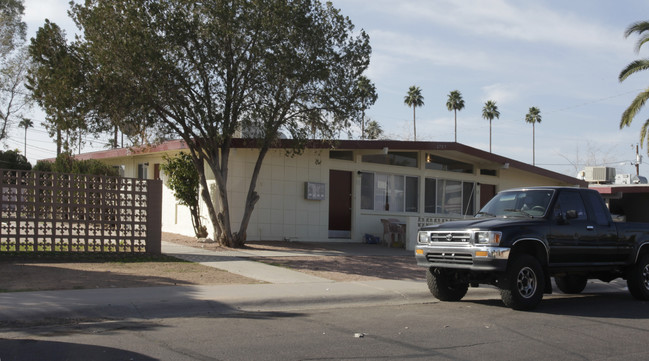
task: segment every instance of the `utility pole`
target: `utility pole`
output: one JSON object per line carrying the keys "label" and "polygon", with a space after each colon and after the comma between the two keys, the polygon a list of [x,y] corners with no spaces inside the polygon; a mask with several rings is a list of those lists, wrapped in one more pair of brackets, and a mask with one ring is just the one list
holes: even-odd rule
{"label": "utility pole", "polygon": [[639,165],[642,161],[642,157],[639,153],[639,146],[640,145],[636,144],[636,159],[635,163],[636,171],[636,175],[639,176]]}

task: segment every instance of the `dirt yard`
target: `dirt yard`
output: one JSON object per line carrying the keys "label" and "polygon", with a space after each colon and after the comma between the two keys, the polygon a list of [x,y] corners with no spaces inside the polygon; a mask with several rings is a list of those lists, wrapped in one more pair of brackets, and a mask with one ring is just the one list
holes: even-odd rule
{"label": "dirt yard", "polygon": [[[213,268],[187,262],[182,262],[166,257],[158,257],[145,261],[62,262],[54,260],[15,260],[5,257],[0,257],[0,292],[51,290],[142,287],[184,285],[250,284],[262,282]],[[337,281],[354,281],[380,279],[421,279],[424,275],[422,269],[416,266],[412,257],[359,256],[301,256],[297,257],[263,257],[255,260],[288,268]],[[250,242],[249,249],[280,250],[294,249],[315,250],[322,246],[296,242]],[[179,243],[190,246],[218,251],[222,251],[228,249],[212,244],[200,244],[193,238],[163,232],[163,241]]]}

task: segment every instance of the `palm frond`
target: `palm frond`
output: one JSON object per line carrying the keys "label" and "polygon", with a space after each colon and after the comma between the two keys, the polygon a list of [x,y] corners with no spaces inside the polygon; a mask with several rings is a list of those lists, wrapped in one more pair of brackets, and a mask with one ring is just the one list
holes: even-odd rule
{"label": "palm frond", "polygon": [[620,129],[626,126],[630,126],[633,120],[633,119],[646,103],[647,99],[649,99],[649,88],[643,91],[636,96],[627,109],[623,112],[620,123]]}
{"label": "palm frond", "polygon": [[649,31],[649,22],[647,21],[640,21],[632,24],[626,29],[624,34],[625,38],[630,36],[631,35],[636,32],[639,34],[641,34],[646,31]]}
{"label": "palm frond", "polygon": [[647,139],[647,142],[647,143],[649,147],[649,139],[646,138],[648,127],[649,129],[649,119],[647,119],[643,125],[642,124],[640,135],[640,141],[639,143],[641,147],[645,139]]}
{"label": "palm frond", "polygon": [[645,43],[649,42],[649,34],[643,34],[639,39],[636,44],[636,50],[635,48],[636,53],[639,53],[641,48]]}
{"label": "palm frond", "polygon": [[619,77],[619,81],[621,82],[628,78],[631,75],[641,71],[649,69],[649,59],[639,59],[630,63],[620,72]]}

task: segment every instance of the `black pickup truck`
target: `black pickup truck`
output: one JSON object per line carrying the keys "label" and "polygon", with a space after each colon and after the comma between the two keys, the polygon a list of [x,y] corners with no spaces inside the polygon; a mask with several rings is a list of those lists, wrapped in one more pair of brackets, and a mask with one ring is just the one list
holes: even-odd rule
{"label": "black pickup truck", "polygon": [[501,298],[505,305],[517,310],[531,310],[539,304],[544,293],[552,293],[551,276],[560,290],[565,293],[579,293],[583,291],[589,278],[609,282],[617,278],[626,279],[631,296],[641,300],[649,300],[649,224],[613,222],[610,213],[598,192],[590,189],[562,187],[531,187],[500,192],[481,209],[473,219],[449,222],[419,229],[415,254],[417,264],[427,268],[427,283],[432,294],[441,301],[458,301],[466,295],[469,286],[476,287],[480,284],[494,285],[501,290]]}

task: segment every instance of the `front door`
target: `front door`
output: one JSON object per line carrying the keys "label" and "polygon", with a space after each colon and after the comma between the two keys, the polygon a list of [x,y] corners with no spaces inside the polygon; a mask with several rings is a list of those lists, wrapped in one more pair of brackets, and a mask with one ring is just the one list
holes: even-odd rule
{"label": "front door", "polygon": [[480,209],[486,205],[488,201],[492,199],[495,196],[496,192],[496,187],[495,185],[485,184],[480,184]]}
{"label": "front door", "polygon": [[351,221],[352,213],[351,209],[352,203],[352,172],[335,170],[330,170],[329,183],[329,238],[351,238]]}

